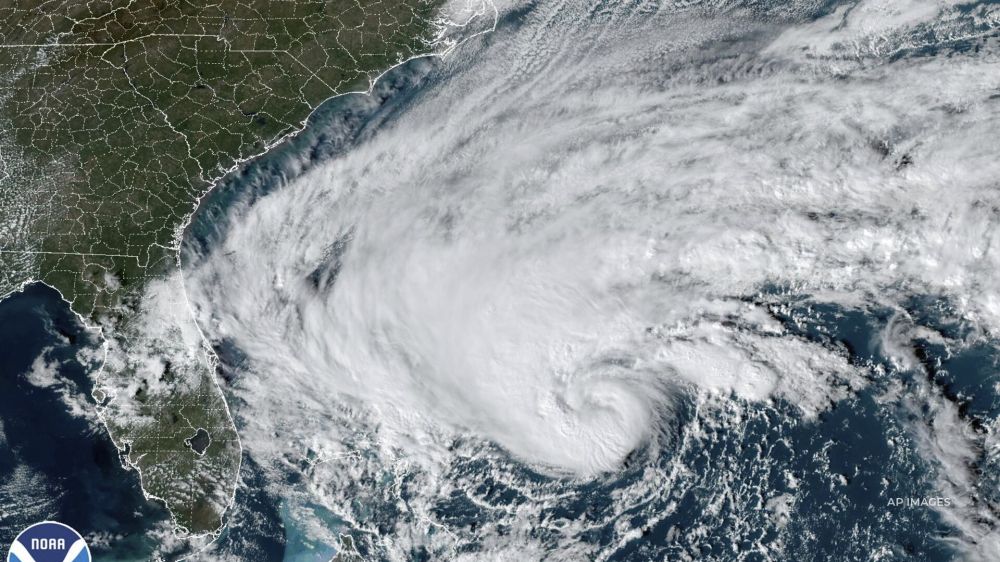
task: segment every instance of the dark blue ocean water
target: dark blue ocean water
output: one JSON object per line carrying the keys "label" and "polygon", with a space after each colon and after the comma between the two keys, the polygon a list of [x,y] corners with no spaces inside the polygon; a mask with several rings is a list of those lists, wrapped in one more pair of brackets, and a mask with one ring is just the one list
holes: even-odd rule
{"label": "dark blue ocean water", "polygon": [[[46,519],[59,520],[77,529],[88,539],[96,560],[149,560],[157,545],[150,533],[164,529],[170,516],[159,504],[144,500],[136,472],[123,469],[116,449],[102,426],[94,421],[93,401],[89,398],[96,365],[78,362],[77,353],[100,346],[99,337],[84,328],[57,292],[42,284],[34,284],[0,302],[0,436],[0,505],[0,543],[4,549],[25,526]],[[205,200],[186,238],[186,253],[195,253],[223,233],[231,206],[250,203],[307,168],[346,149],[395,113],[433,66],[426,60],[414,60],[383,78],[373,96],[348,96],[332,100],[316,111],[311,127],[265,157],[251,162],[230,176]],[[266,483],[252,458],[244,458],[236,506],[218,542],[218,551],[241,559],[258,561],[307,560],[314,554],[326,560],[334,553],[329,545],[315,545],[304,539],[282,507],[281,499],[267,494]],[[58,374],[73,385],[91,410],[91,419],[73,416],[59,396],[63,385],[44,389],[31,384],[26,376],[36,359],[44,354],[46,362],[58,362]],[[223,359],[222,377],[231,376],[239,362],[238,350],[226,348],[223,342],[217,349]]]}
{"label": "dark blue ocean water", "polygon": [[[956,356],[925,342],[915,344],[926,359],[926,368],[908,372],[894,371],[878,344],[880,334],[892,320],[892,311],[874,309],[854,310],[811,302],[791,303],[787,308],[774,308],[774,317],[785,324],[789,334],[838,351],[868,374],[867,387],[832,405],[816,419],[807,420],[789,403],[757,404],[732,401],[741,421],[737,427],[719,418],[709,418],[692,402],[681,402],[667,432],[678,433],[684,424],[703,423],[704,434],[689,448],[662,451],[654,458],[639,450],[619,475],[581,485],[557,481],[520,466],[496,449],[482,459],[468,458],[452,466],[450,477],[473,488],[491,504],[512,509],[530,502],[522,488],[564,489],[576,498],[544,508],[542,518],[596,522],[579,540],[606,546],[613,540],[615,520],[608,520],[616,493],[641,478],[650,465],[669,472],[677,462],[695,469],[692,477],[627,513],[633,525],[659,521],[642,529],[642,537],[617,550],[612,560],[639,561],[690,556],[715,560],[769,560],[759,545],[780,545],[792,560],[867,560],[878,550],[890,560],[933,561],[954,560],[957,554],[950,539],[956,534],[932,508],[889,508],[889,499],[936,496],[933,469],[918,453],[912,435],[913,416],[895,404],[878,399],[890,383],[901,381],[910,390],[930,381],[930,389],[960,403],[970,425],[1000,414],[996,393],[987,382],[997,362],[995,346],[983,343]],[[232,209],[250,205],[273,190],[282,189],[299,174],[363,141],[422,93],[416,87],[439,79],[433,62],[418,61],[389,73],[373,98],[355,97],[336,99],[316,112],[306,130],[265,157],[244,166],[206,199],[185,235],[185,263],[196,262],[225,235]],[[260,470],[248,454],[232,522],[218,543],[218,551],[245,559],[297,561],[328,559],[333,545],[307,544],[275,489],[297,490],[306,475],[292,467],[282,476]],[[457,491],[452,496],[439,498],[433,516],[453,533],[474,536],[477,529],[496,522],[494,512]],[[915,322],[945,333],[963,328],[947,324],[947,303],[916,297],[912,307]],[[404,516],[394,501],[366,505],[368,527],[389,529]],[[767,500],[785,494],[797,497],[794,509],[779,538]],[[241,376],[241,352],[224,341],[215,343],[226,381]],[[359,533],[353,542],[361,552],[377,559],[378,555]],[[556,543],[560,538],[550,529],[539,529],[533,538]],[[412,560],[433,560],[437,554],[420,549],[409,553]],[[351,534],[349,528],[329,516],[329,530]],[[480,546],[471,539],[458,552],[475,553]],[[233,397],[236,417],[252,415]],[[493,476],[513,473],[517,487]],[[518,26],[516,11],[503,24]],[[726,498],[721,510],[714,509],[720,498]]]}
{"label": "dark blue ocean water", "polygon": [[[61,390],[76,387],[77,394],[89,399],[93,365],[80,363],[75,357],[80,350],[97,346],[94,335],[85,330],[56,291],[36,283],[0,303],[0,432],[0,539],[4,550],[23,527],[46,519],[57,520],[76,528],[90,543],[97,560],[148,560],[154,544],[146,533],[168,520],[166,511],[143,497],[136,472],[124,470],[118,458],[118,453],[103,427],[88,418],[74,416],[60,397]],[[46,362],[58,362],[57,372],[66,381],[50,388],[32,385],[26,376],[36,359],[44,354]],[[92,409],[92,400],[84,403]]]}
{"label": "dark blue ocean water", "polygon": [[[945,540],[953,533],[933,510],[914,508],[886,509],[886,498],[935,495],[928,469],[907,439],[906,421],[892,408],[873,400],[882,383],[874,375],[870,388],[836,405],[815,420],[804,424],[789,405],[745,406],[742,427],[711,426],[697,453],[684,460],[701,473],[690,485],[663,495],[678,504],[676,510],[615,556],[614,560],[644,560],[695,547],[707,557],[724,555],[738,536],[746,546],[768,540],[762,498],[788,489],[785,470],[794,475],[802,499],[791,524],[800,543],[787,545],[788,550],[820,560],[860,560],[876,546],[890,545],[897,560],[951,560],[955,555]],[[98,560],[146,560],[154,545],[147,533],[167,520],[164,509],[143,499],[135,473],[122,469],[115,448],[99,425],[69,413],[58,392],[67,385],[39,389],[25,377],[39,355],[59,364],[58,373],[87,396],[91,387],[88,370],[94,366],[76,361],[78,351],[95,346],[94,337],[80,325],[54,290],[34,284],[0,304],[0,415],[5,441],[0,449],[0,478],[6,495],[0,495],[0,538],[6,545],[23,527],[43,519],[55,519],[73,526],[90,539]],[[280,499],[264,491],[268,484],[250,457],[244,465],[234,516],[219,542],[219,550],[246,560],[325,560],[332,551],[318,552],[315,545],[302,542]],[[988,418],[997,414],[996,392],[983,387],[994,371],[998,356],[991,346],[974,346],[963,354],[948,357],[928,343],[927,361],[941,362],[934,376],[943,391],[968,404],[965,415]],[[873,342],[889,317],[877,312],[810,306],[811,324],[800,324],[803,335],[820,343],[844,345],[858,364],[874,365],[882,361]],[[601,519],[601,512],[609,509],[613,491],[639,476],[642,461],[627,469],[617,479],[589,485],[579,499],[549,508],[552,517]],[[490,512],[460,496],[441,499],[435,515],[443,522],[460,527],[490,521]],[[516,491],[487,476],[480,483],[497,504],[524,502]],[[720,482],[734,487],[731,504],[719,514],[708,515],[705,503]],[[492,473],[484,461],[470,459],[455,469],[457,479]],[[596,527],[581,540],[603,543],[611,537],[611,527]],[[709,521],[718,532],[691,538],[684,531]],[[674,424],[690,423],[697,413],[683,407]],[[650,505],[635,508],[636,522],[647,519]],[[522,479],[543,484],[546,478],[525,470]],[[845,544],[841,537],[848,523],[856,539]],[[668,464],[676,460],[668,456],[651,462]],[[295,485],[296,474],[290,472],[288,484]],[[745,552],[747,560],[764,559]]]}
{"label": "dark blue ocean water", "polygon": [[[381,126],[395,117],[421,92],[420,86],[438,65],[432,59],[415,59],[391,71],[382,77],[371,95],[351,95],[332,99],[318,108],[303,131],[262,157],[247,163],[220,183],[202,202],[185,234],[182,249],[182,260],[189,268],[224,237],[233,217],[233,209],[248,206],[312,168],[364,141]],[[336,545],[316,543],[307,539],[281,498],[272,494],[275,483],[269,481],[252,456],[245,452],[235,506],[230,516],[230,523],[222,532],[213,552],[247,560],[294,562],[327,561],[336,553]],[[224,341],[215,343],[215,351],[221,361],[220,375],[225,382],[240,376],[243,358],[241,351]],[[228,395],[239,429],[242,417],[254,414],[243,409],[237,396]],[[342,523],[320,506],[315,505],[311,509],[338,530]],[[279,485],[295,486],[302,475],[292,470]]]}
{"label": "dark blue ocean water", "polygon": [[[644,526],[640,538],[615,551],[613,561],[642,561],[691,555],[712,560],[768,560],[757,548],[780,540],[789,560],[868,560],[880,548],[888,561],[950,561],[957,556],[948,540],[956,534],[932,508],[886,506],[890,498],[935,496],[933,469],[918,453],[910,430],[922,421],[918,415],[878,398],[890,384],[901,383],[904,389],[927,389],[956,405],[967,424],[980,428],[1000,414],[995,381],[1000,356],[994,343],[985,340],[955,354],[935,342],[915,340],[913,352],[923,363],[911,372],[894,371],[877,342],[896,312],[876,309],[852,310],[820,303],[794,303],[771,311],[791,334],[839,352],[868,374],[867,387],[834,404],[815,419],[806,420],[789,403],[753,404],[732,400],[739,424],[706,413],[694,402],[681,401],[665,432],[678,435],[687,424],[700,423],[705,430],[690,447],[636,452],[618,475],[583,484],[562,482],[518,466],[501,451],[456,462],[448,476],[471,485],[492,504],[513,508],[530,503],[523,487],[564,488],[575,496],[544,508],[546,518],[596,522],[578,540],[606,546],[613,539],[615,520],[609,520],[616,492],[639,480],[649,466],[667,471],[678,462],[694,469],[690,477],[625,513],[633,525]],[[79,349],[95,345],[53,290],[36,285],[0,303],[0,422],[6,441],[0,442],[0,540],[7,544],[22,527],[42,519],[57,519],[78,528],[87,538],[112,537],[104,544],[93,543],[97,560],[146,560],[154,545],[148,533],[166,522],[164,509],[143,499],[136,474],[120,468],[115,449],[101,427],[69,413],[55,388],[37,388],[24,376],[40,353],[60,363],[59,373],[89,396],[91,368],[74,360]],[[197,260],[224,235],[234,207],[249,205],[311,167],[348,149],[406,108],[435,67],[434,62],[414,61],[387,75],[373,97],[353,96],[333,100],[315,112],[306,131],[232,174],[203,203],[185,237],[184,261]],[[210,559],[223,555],[245,561],[327,562],[335,546],[309,543],[276,490],[297,488],[306,476],[292,465],[283,475],[262,470],[252,456],[245,454],[235,506]],[[458,493],[438,499],[432,515],[451,532],[470,535],[494,521],[495,513]],[[960,340],[968,328],[949,321],[948,302],[915,295],[908,309],[913,322]],[[368,506],[369,527],[390,530],[403,515],[394,500]],[[783,494],[795,495],[797,504],[780,539],[767,500]],[[224,341],[215,343],[225,381],[241,376],[241,352]],[[1000,489],[1000,470],[984,460],[979,470],[984,498]],[[236,418],[252,416],[235,397],[229,395]],[[325,513],[331,529],[351,533],[340,520]],[[412,560],[434,560],[435,553],[419,550],[409,553]],[[546,527],[533,538],[556,542],[555,531]],[[827,13],[837,2],[819,2],[816,15]],[[460,551],[474,554],[479,546],[471,539]],[[493,476],[512,473],[519,487]],[[503,24],[516,27],[519,13],[514,11]],[[354,542],[365,551],[364,536],[357,534]]]}
{"label": "dark blue ocean water", "polygon": [[[721,419],[705,419],[693,403],[680,402],[674,426],[699,422],[707,429],[700,442],[686,449],[663,451],[661,457],[649,458],[639,451],[618,476],[582,485],[558,482],[504,459],[503,451],[492,451],[489,460],[471,458],[453,465],[451,477],[475,488],[494,505],[513,507],[530,502],[519,490],[490,475],[514,473],[520,485],[567,489],[578,498],[544,509],[544,518],[601,522],[578,539],[604,546],[613,540],[615,520],[608,520],[616,492],[641,478],[646,467],[656,466],[668,472],[676,462],[696,469],[692,478],[628,513],[634,525],[657,518],[659,522],[643,529],[643,537],[618,550],[612,560],[639,561],[677,557],[695,552],[706,559],[766,560],[768,556],[753,549],[781,540],[783,551],[800,560],[863,560],[880,550],[893,560],[942,561],[957,557],[950,539],[956,534],[932,508],[887,507],[889,499],[936,496],[933,469],[918,453],[911,433],[912,415],[895,404],[878,399],[890,382],[900,381],[911,390],[931,379],[930,389],[960,402],[970,424],[999,414],[997,396],[987,382],[997,361],[994,345],[984,343],[955,356],[934,345],[915,342],[929,369],[896,372],[877,344],[894,312],[876,309],[855,310],[805,301],[774,309],[774,317],[785,324],[791,335],[837,351],[868,374],[867,388],[833,404],[816,419],[805,420],[795,407],[778,401],[772,404],[733,403],[742,423],[736,428]],[[185,236],[185,261],[196,261],[224,235],[233,210],[285,186],[299,174],[362,141],[420,93],[413,89],[435,65],[421,62],[392,72],[375,98],[341,98],[318,111],[306,132],[234,175],[206,200]],[[305,544],[281,500],[265,490],[296,489],[304,475],[292,468],[275,482],[273,472],[267,477],[248,455],[233,521],[218,543],[219,552],[263,560],[326,560],[332,545]],[[474,535],[476,529],[494,522],[494,512],[458,492],[439,500],[432,513],[453,532]],[[945,333],[962,329],[948,324],[947,303],[914,297],[914,321]],[[766,501],[782,493],[797,497],[793,514],[779,540]],[[392,502],[367,506],[370,526],[388,529],[403,515]],[[227,381],[240,376],[242,353],[224,341],[215,343]],[[410,553],[412,560],[433,560],[436,554],[421,549]],[[377,559],[378,552],[366,549],[363,535],[356,535],[354,544]],[[539,530],[536,539],[557,541],[551,530]],[[250,415],[236,399],[233,406],[237,417]],[[473,553],[479,548],[472,539],[459,551]],[[330,530],[351,531],[331,517]],[[722,495],[728,498],[720,512],[711,509]],[[657,517],[670,506],[670,516]]]}

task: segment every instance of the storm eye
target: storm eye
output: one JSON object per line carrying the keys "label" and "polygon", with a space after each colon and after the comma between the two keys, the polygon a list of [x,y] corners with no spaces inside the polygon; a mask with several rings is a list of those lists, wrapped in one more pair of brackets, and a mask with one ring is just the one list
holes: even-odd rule
{"label": "storm eye", "polygon": [[317,293],[325,293],[334,285],[343,265],[344,258],[350,246],[354,231],[353,227],[339,237],[324,250],[321,260],[306,277],[307,284]]}

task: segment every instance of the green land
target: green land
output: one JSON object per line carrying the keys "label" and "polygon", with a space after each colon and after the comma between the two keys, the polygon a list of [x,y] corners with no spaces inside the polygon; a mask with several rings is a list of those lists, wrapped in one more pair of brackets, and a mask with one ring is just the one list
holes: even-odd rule
{"label": "green land", "polygon": [[[81,316],[102,327],[111,352],[128,356],[140,344],[148,356],[183,345],[183,338],[167,327],[154,337],[140,337],[141,300],[150,284],[175,272],[180,231],[199,199],[226,171],[299,128],[317,104],[337,94],[366,89],[373,77],[402,60],[435,50],[437,0],[27,0],[0,0],[0,299],[31,279],[56,287]],[[235,483],[241,449],[205,350],[188,350],[188,362],[178,365],[168,357],[150,372],[127,359],[109,360],[105,368],[108,391],[97,393],[108,429],[129,463],[140,470],[145,491],[167,504],[181,528],[195,534],[217,531]],[[211,434],[200,455],[189,444],[199,427]]]}

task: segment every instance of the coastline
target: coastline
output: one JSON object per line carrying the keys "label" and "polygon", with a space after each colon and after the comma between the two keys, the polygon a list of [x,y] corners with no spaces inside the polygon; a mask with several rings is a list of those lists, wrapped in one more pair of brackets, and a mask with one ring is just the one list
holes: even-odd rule
{"label": "coastline", "polygon": [[[239,435],[228,401],[216,375],[219,359],[195,319],[195,315],[184,287],[184,267],[182,261],[184,237],[206,199],[235,173],[245,166],[266,156],[306,131],[317,112],[335,100],[355,96],[371,96],[384,77],[415,60],[430,58],[445,58],[464,43],[494,30],[499,20],[499,12],[493,0],[481,0],[478,7],[465,21],[457,22],[444,18],[436,22],[441,30],[431,48],[445,46],[442,50],[413,56],[392,65],[369,80],[369,88],[332,95],[316,105],[295,129],[267,144],[259,151],[251,155],[236,159],[233,165],[219,173],[202,193],[192,201],[191,209],[177,227],[169,250],[173,253],[175,271],[146,281],[140,294],[145,294],[151,282],[168,278],[176,274],[181,284],[181,295],[186,306],[186,314],[197,330],[204,349],[209,359],[212,372],[212,383],[222,399],[228,420],[234,429],[238,445]],[[233,484],[228,503],[223,511],[222,525],[211,531],[200,533],[189,533],[177,523],[176,514],[162,497],[150,492],[145,484],[142,469],[127,461],[129,441],[116,438],[110,427],[105,407],[115,398],[106,396],[98,387],[104,378],[113,335],[102,324],[94,322],[73,309],[72,304],[61,291],[42,280],[33,277],[25,279],[16,289],[0,296],[0,307],[17,295],[23,294],[30,286],[39,285],[55,291],[62,303],[86,331],[97,333],[102,356],[100,367],[90,376],[95,388],[90,397],[97,402],[95,410],[106,434],[117,449],[124,469],[136,471],[141,492],[147,501],[153,501],[167,511],[174,526],[173,539],[201,542],[192,551],[175,560],[185,560],[205,550],[220,536],[228,523],[226,515],[231,511],[236,498],[238,483]],[[493,19],[488,26],[469,34],[464,31],[485,17]],[[241,443],[235,472],[237,481],[243,462],[243,449]],[[447,35],[449,30],[460,30],[458,39]]]}

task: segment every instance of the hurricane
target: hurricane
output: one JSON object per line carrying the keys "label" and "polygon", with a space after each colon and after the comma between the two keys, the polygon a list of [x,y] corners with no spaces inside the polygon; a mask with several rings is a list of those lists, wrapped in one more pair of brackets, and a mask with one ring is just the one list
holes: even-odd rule
{"label": "hurricane", "polygon": [[[994,34],[1000,21],[997,6],[949,2],[608,2],[543,0],[501,6],[497,28],[464,42],[442,60],[416,63],[425,75],[419,87],[344,151],[283,173],[279,187],[232,210],[216,244],[193,251],[183,272],[186,291],[208,340],[239,351],[231,392],[247,454],[261,467],[309,536],[329,541],[354,530],[349,547],[378,558],[403,560],[425,551],[438,559],[629,560],[664,552],[680,559],[782,559],[810,550],[800,532],[826,520],[808,516],[792,454],[767,466],[742,458],[743,447],[773,450],[804,436],[862,401],[885,426],[886,456],[920,477],[918,486],[955,501],[912,517],[942,531],[921,548],[945,548],[971,560],[1000,553],[990,484],[996,415],[971,416],[935,377],[907,375],[928,367],[925,350],[939,345],[945,358],[971,348],[992,350],[1000,323],[996,133],[1000,120],[1000,71]],[[677,531],[660,548],[642,544],[643,533],[684,508],[683,496],[708,481],[721,487],[697,507],[703,525]],[[900,551],[896,527],[883,521],[861,541],[886,559]],[[856,342],[868,355],[845,344],[844,324],[852,314],[872,318]],[[440,506],[457,497],[468,504],[472,529]],[[772,440],[753,428],[767,420],[784,427]],[[916,301],[938,303],[933,319],[914,312]],[[861,474],[832,470],[831,489]],[[491,491],[472,480],[488,474]],[[299,473],[292,485],[276,474]],[[722,444],[737,434],[739,450]],[[733,502],[731,518],[717,512]]]}

